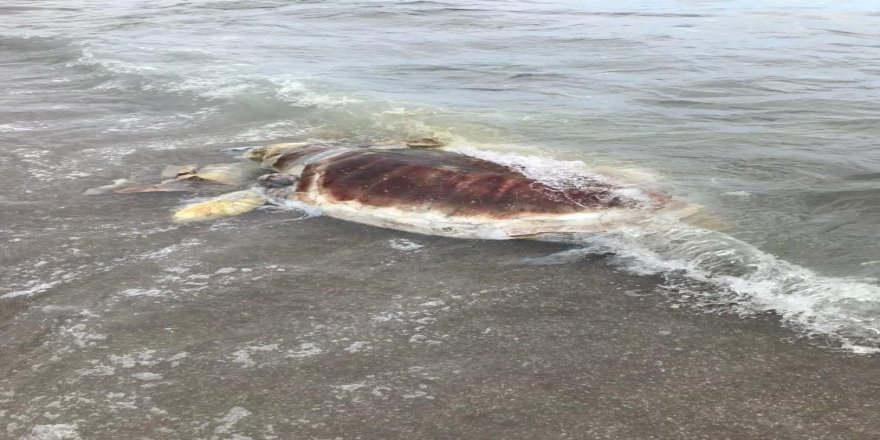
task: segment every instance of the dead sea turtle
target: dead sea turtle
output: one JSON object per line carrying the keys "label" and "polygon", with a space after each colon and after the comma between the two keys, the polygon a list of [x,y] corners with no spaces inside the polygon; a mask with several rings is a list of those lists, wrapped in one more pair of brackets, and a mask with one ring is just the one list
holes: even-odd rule
{"label": "dead sea turtle", "polygon": [[[350,147],[299,143],[253,148],[245,152],[245,157],[261,163],[263,167],[274,172],[258,178],[258,187],[227,194],[205,201],[188,205],[174,212],[175,222],[186,222],[212,219],[245,213],[267,203],[299,202],[317,208],[330,217],[382,227],[423,234],[482,239],[547,238],[566,234],[601,232],[663,213],[682,217],[693,212],[694,208],[658,193],[625,191],[622,187],[596,179],[581,179],[576,186],[558,187],[530,177],[513,168],[487,160],[438,148],[426,149],[427,141],[420,140],[417,149],[405,146]],[[193,179],[220,181],[225,179],[188,167],[182,167],[182,174],[157,186],[175,189],[180,183]],[[150,191],[151,186],[126,189],[120,192]]]}

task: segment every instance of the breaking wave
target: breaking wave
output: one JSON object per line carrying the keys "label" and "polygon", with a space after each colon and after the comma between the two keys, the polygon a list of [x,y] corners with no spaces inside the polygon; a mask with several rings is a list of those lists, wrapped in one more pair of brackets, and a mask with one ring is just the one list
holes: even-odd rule
{"label": "breaking wave", "polygon": [[[787,326],[806,336],[828,345],[861,354],[880,353],[880,287],[875,280],[826,276],[804,267],[783,260],[729,234],[690,224],[685,220],[659,216],[633,225],[624,225],[612,232],[582,237],[575,241],[576,248],[531,262],[546,264],[567,263],[588,255],[606,255],[615,267],[640,275],[657,275],[663,279],[663,289],[673,301],[707,311],[734,313],[744,317],[773,312]],[[460,152],[479,156],[514,167],[524,173],[553,185],[575,185],[591,170],[580,161],[564,161],[464,148]]]}
{"label": "breaking wave", "polygon": [[767,253],[727,234],[665,219],[656,219],[634,227],[626,227],[617,233],[585,239],[583,249],[590,252],[613,253],[612,259],[619,267],[641,274],[660,274],[665,280],[664,288],[674,299],[699,308],[715,310],[719,309],[745,316],[768,312],[778,315],[782,322],[801,333],[854,352],[864,354],[880,352],[880,324],[875,317],[880,316],[880,286],[874,280],[825,276]]}

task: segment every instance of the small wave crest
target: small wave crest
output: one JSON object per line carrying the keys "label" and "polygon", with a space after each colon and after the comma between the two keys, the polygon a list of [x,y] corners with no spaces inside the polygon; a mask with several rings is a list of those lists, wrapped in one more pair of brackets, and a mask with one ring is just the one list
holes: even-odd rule
{"label": "small wave crest", "polygon": [[[187,52],[176,51],[169,52],[150,47],[136,48],[140,51],[138,59],[114,53],[107,53],[106,49],[78,46],[74,56],[67,60],[65,66],[72,69],[80,68],[101,76],[103,80],[95,89],[108,91],[112,90],[137,93],[151,93],[157,95],[181,95],[197,99],[205,105],[220,105],[232,110],[239,106],[248,112],[254,111],[282,115],[281,109],[313,108],[326,109],[344,107],[361,101],[356,98],[337,93],[323,92],[311,85],[307,86],[302,78],[290,75],[264,75],[257,72],[251,72],[237,64],[227,62],[207,52],[194,50]],[[197,58],[198,64],[194,65],[193,58]]]}

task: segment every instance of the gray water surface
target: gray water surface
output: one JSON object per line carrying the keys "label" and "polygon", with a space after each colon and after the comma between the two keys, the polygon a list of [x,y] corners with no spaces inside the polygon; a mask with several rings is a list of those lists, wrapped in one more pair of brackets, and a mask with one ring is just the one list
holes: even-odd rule
{"label": "gray water surface", "polygon": [[[120,163],[131,152],[321,134],[320,128],[340,136],[371,139],[429,132],[452,133],[472,142],[531,145],[557,157],[588,159],[599,156],[649,169],[662,177],[672,193],[703,203],[732,227],[736,236],[784,258],[835,276],[878,276],[880,251],[870,240],[876,238],[878,199],[877,105],[880,95],[877,27],[880,17],[868,2],[736,2],[539,2],[222,2],[90,2],[78,4],[35,2],[5,5],[2,31],[4,108],[1,128],[9,150],[52,151],[34,164],[92,177],[110,159]],[[93,149],[103,157],[87,157]]]}
{"label": "gray water surface", "polygon": [[[682,390],[712,382],[715,395],[743,390],[730,384],[764,374],[748,368],[750,358],[765,360],[755,365],[782,372],[796,364],[815,363],[813,374],[835,375],[838,397],[852,396],[872,358],[853,360],[847,352],[872,353],[880,349],[880,10],[871,1],[7,1],[0,5],[0,331],[5,369],[0,420],[11,438],[562,438],[559,425],[583,438],[641,438],[663,425],[673,435],[677,425],[695,437],[719,438],[718,413],[759,420],[758,408],[698,393],[695,406],[669,407]],[[167,212],[188,197],[179,195],[83,196],[86,190],[119,179],[154,182],[165,164],[218,163],[236,160],[222,149],[309,138],[353,145],[434,135],[455,145],[504,156],[553,178],[568,169],[565,160],[640,176],[640,184],[704,206],[718,232],[662,223],[573,247],[538,243],[463,242],[379,230],[276,209],[197,227],[172,225]],[[731,436],[868,436],[872,426],[863,422],[877,402],[865,396],[825,420],[796,419],[798,402],[821,402],[821,389],[804,377],[778,379],[791,387],[759,398],[765,421],[742,424]],[[635,350],[645,377],[656,377],[651,357],[690,353],[677,378],[636,394],[624,384],[572,398],[572,387],[606,381]],[[388,402],[388,412],[414,403],[416,414],[434,414],[433,427],[358,412],[359,406]],[[559,368],[537,368],[558,405],[543,404],[527,372],[558,353],[572,353]],[[590,426],[579,425],[581,409],[605,405]],[[468,404],[486,410],[464,425],[443,425],[466,416]],[[305,394],[303,408],[279,398],[273,391]],[[687,344],[648,336],[678,328]],[[460,386],[489,383],[468,403]],[[614,319],[598,322],[589,307],[610,300],[600,309]],[[502,320],[509,338],[485,342]],[[210,387],[234,376],[236,392]],[[644,428],[626,422],[647,413],[653,422]],[[536,417],[505,432],[504,420]],[[493,377],[499,358],[517,361]],[[512,337],[530,340],[534,351],[519,349]],[[483,349],[508,340],[510,352]],[[719,372],[709,367],[721,362],[738,366]],[[642,408],[621,418],[614,408]],[[597,343],[620,331],[619,343]],[[350,421],[364,417],[375,432]],[[694,309],[734,316],[701,316]]]}

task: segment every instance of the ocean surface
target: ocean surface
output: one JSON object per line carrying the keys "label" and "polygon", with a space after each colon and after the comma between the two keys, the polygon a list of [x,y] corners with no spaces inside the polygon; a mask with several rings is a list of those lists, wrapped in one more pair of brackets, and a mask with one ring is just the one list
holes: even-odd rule
{"label": "ocean surface", "polygon": [[[543,289],[553,291],[589,264],[636,283],[654,280],[647,294],[698,318],[706,313],[740,316],[744,326],[768,316],[794,340],[844,355],[880,353],[880,8],[870,1],[365,1],[204,1],[6,0],[0,7],[0,323],[28,375],[3,378],[8,388],[35,387],[17,393],[36,400],[47,377],[120,377],[124,368],[185,362],[194,349],[158,353],[142,347],[102,358],[98,350],[125,339],[115,333],[145,310],[185,308],[203,321],[201,297],[230,282],[247,291],[253,279],[297,270],[283,264],[319,256],[323,268],[360,258],[379,258],[378,266],[407,260],[406,253],[431,255],[431,266],[420,268],[426,286],[454,283],[462,290],[515,289],[515,285],[482,286],[480,277],[455,282],[461,259],[470,254],[486,257],[486,273],[502,274],[514,267],[539,267]],[[548,182],[572,182],[585,169],[621,177],[703,207],[702,222],[656,220],[558,247],[446,240],[378,230],[289,210],[271,209],[207,225],[183,226],[170,223],[168,212],[189,196],[83,195],[86,190],[119,180],[154,182],[166,164],[235,162],[227,148],[311,140],[357,145],[434,136],[460,149],[509,163]],[[51,410],[32,402],[9,411],[9,435],[76,435],[76,423],[39,419],[44,412],[81,411],[64,399]],[[304,342],[289,347],[255,339],[226,346],[236,367],[260,367],[255,358],[277,352],[298,360],[329,350]],[[224,438],[250,411],[236,405],[203,432]],[[162,374],[144,372],[125,376],[144,386],[162,384]],[[363,268],[346,273],[370,290],[373,273]],[[107,398],[120,408],[139,403],[111,392]],[[40,335],[29,349],[20,349],[24,335]],[[95,399],[69,390],[71,399]],[[607,295],[632,291],[619,285]],[[352,341],[347,354],[363,349]],[[254,244],[273,249],[270,256]]]}

